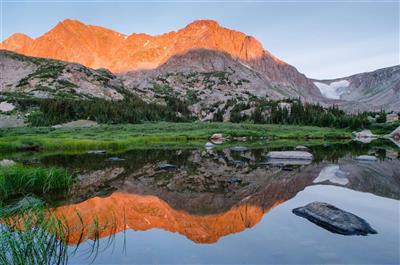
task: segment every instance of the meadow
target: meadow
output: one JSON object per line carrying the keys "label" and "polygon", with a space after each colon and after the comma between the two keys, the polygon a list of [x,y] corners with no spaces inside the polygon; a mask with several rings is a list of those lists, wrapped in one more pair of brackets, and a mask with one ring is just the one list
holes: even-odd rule
{"label": "meadow", "polygon": [[187,123],[175,123],[159,122],[157,123],[129,124],[119,125],[102,125],[95,127],[65,128],[37,127],[10,128],[0,130],[0,150],[7,151],[52,150],[79,150],[98,149],[123,150],[160,143],[167,143],[186,142],[199,140],[206,141],[213,133],[222,133],[226,138],[231,139],[237,137],[246,137],[250,139],[290,139],[294,140],[308,139],[335,140],[351,138],[351,131],[346,129],[340,129],[309,126],[281,125],[241,123],[205,123],[201,122]]}

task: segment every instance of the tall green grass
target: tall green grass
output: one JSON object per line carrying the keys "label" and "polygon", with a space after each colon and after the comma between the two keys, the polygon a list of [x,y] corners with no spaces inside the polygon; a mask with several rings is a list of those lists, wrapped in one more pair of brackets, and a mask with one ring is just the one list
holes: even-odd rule
{"label": "tall green grass", "polygon": [[65,191],[69,189],[72,183],[73,177],[67,170],[59,168],[29,167],[18,165],[0,167],[0,200],[1,202],[17,196],[22,196],[30,194],[43,195],[50,192],[61,191]]}
{"label": "tall green grass", "polygon": [[[68,216],[60,216],[55,214],[44,205],[33,204],[27,208],[19,208],[14,205],[9,205],[5,208],[12,209],[19,209],[16,211],[0,211],[0,265],[40,265],[67,264],[70,256],[76,254],[82,242],[91,241],[84,246],[87,255],[88,264],[94,261],[100,249],[99,242],[101,231],[107,227],[102,227],[99,223],[97,217],[93,215],[93,220],[87,224],[80,216],[79,212],[75,212]],[[71,236],[79,238],[79,242],[75,242],[75,247],[71,247],[69,240]],[[74,218],[73,214],[77,216],[80,223],[69,224],[68,218]],[[109,246],[112,242],[115,236],[109,236],[105,247]]]}
{"label": "tall green grass", "polygon": [[37,265],[42,264],[46,265],[61,264],[67,264],[67,254],[68,244],[62,239],[66,237],[65,228],[61,220],[52,216],[48,216],[47,212],[42,208],[33,208],[19,213],[12,216],[2,216],[0,227],[0,264],[27,265]]}

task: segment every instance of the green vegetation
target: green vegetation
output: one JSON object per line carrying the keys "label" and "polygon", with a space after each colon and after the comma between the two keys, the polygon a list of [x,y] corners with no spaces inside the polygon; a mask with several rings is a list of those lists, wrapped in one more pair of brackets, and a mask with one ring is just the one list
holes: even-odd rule
{"label": "green vegetation", "polygon": [[271,139],[347,139],[351,138],[351,132],[346,130],[306,126],[256,124],[242,123],[238,124],[226,123],[154,123],[118,125],[104,125],[96,127],[82,128],[67,128],[55,129],[46,127],[36,128],[27,127],[23,128],[12,128],[0,130],[0,150],[35,150],[39,149],[52,150],[76,150],[99,149],[124,150],[135,148],[142,145],[146,146],[152,143],[175,142],[184,142],[196,140],[205,140],[215,133],[221,133],[228,137],[240,137],[244,136],[248,137],[259,138],[263,137]]}
{"label": "green vegetation", "polygon": [[[170,96],[166,98],[166,106],[155,104],[145,102],[139,98],[132,95],[120,101],[111,101],[103,99],[98,99],[84,100],[63,98],[51,99],[24,98],[16,97],[10,97],[8,101],[15,103],[22,112],[34,109],[37,109],[28,117],[28,121],[33,126],[48,126],[80,119],[88,119],[93,120],[99,123],[115,124],[120,123],[138,123],[146,121],[186,121],[190,120],[190,113],[187,109],[187,104],[174,97]],[[176,113],[180,113],[179,117]]]}
{"label": "green vegetation", "polygon": [[400,126],[400,121],[396,121],[398,122],[384,123],[377,123],[373,124],[369,127],[374,134],[385,135],[385,134],[389,134],[395,130],[396,128]]}
{"label": "green vegetation", "polygon": [[11,216],[0,216],[2,224],[0,227],[0,264],[32,265],[35,264],[67,264],[67,253],[68,245],[65,240],[59,240],[68,237],[65,233],[66,230],[61,220],[53,216],[49,216],[48,212],[42,208],[35,207]]}
{"label": "green vegetation", "polygon": [[17,165],[12,166],[8,166],[0,167],[0,202],[4,201],[17,196],[23,196],[29,194],[43,195],[50,192],[61,191],[67,191],[72,183],[72,175],[63,169],[57,168],[29,167]]}
{"label": "green vegetation", "polygon": [[323,127],[346,128],[356,129],[369,127],[370,123],[367,118],[370,113],[347,114],[336,106],[325,108],[318,104],[307,104],[303,103],[299,100],[287,100],[281,103],[290,103],[290,107],[285,107],[284,105],[280,105],[280,101],[260,100],[255,102],[254,110],[251,116],[244,115],[240,112],[250,108],[251,105],[239,102],[233,106],[231,113],[231,122],[239,123],[245,121],[252,121],[259,124],[279,124],[302,125],[318,126]]}

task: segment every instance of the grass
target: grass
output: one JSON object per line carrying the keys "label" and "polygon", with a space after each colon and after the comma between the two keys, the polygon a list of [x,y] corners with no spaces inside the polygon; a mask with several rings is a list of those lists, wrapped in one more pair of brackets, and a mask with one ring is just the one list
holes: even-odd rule
{"label": "grass", "polygon": [[65,169],[57,168],[31,167],[27,167],[19,165],[15,165],[9,166],[0,167],[0,203],[18,196],[22,196],[30,194],[43,195],[51,192],[68,190],[72,182],[73,177]]}
{"label": "grass", "polygon": [[121,125],[103,125],[98,127],[82,128],[69,128],[55,129],[47,127],[32,127],[4,129],[0,130],[0,150],[7,151],[24,150],[32,148],[47,150],[81,150],[96,149],[125,150],[154,144],[184,142],[206,140],[214,133],[221,133],[226,137],[240,137],[278,139],[323,139],[328,140],[347,139],[351,139],[351,132],[343,129],[326,128],[305,126],[254,124],[242,123],[238,124],[230,123],[172,123],[162,122],[160,123],[153,123]]}
{"label": "grass", "polygon": [[67,264],[67,254],[68,244],[63,240],[58,239],[65,238],[64,227],[60,219],[49,217],[44,209],[33,208],[13,216],[3,216],[1,219],[2,224],[0,227],[0,264],[33,264]]}

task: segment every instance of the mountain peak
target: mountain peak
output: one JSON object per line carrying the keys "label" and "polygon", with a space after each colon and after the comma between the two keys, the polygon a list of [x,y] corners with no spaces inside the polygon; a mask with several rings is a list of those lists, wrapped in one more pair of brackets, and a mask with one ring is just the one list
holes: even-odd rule
{"label": "mountain peak", "polygon": [[211,28],[215,28],[220,27],[220,26],[218,22],[213,20],[209,20],[205,19],[206,20],[196,20],[187,25],[187,27],[185,28],[206,27]]}
{"label": "mountain peak", "polygon": [[6,49],[18,51],[18,50],[27,45],[29,45],[35,40],[30,37],[29,36],[22,33],[15,33],[8,38],[2,42],[0,44],[0,48],[2,49]]}

